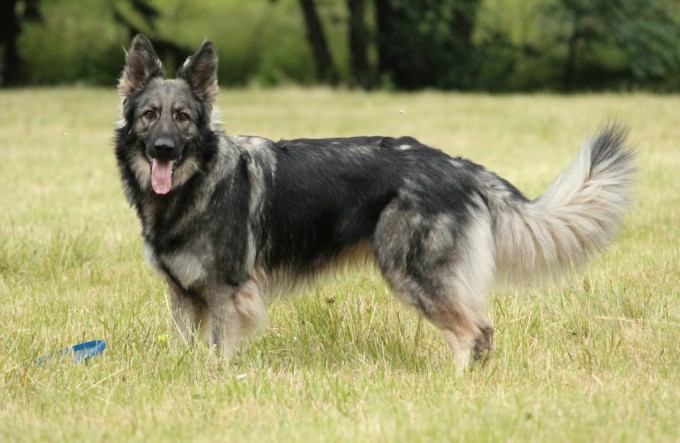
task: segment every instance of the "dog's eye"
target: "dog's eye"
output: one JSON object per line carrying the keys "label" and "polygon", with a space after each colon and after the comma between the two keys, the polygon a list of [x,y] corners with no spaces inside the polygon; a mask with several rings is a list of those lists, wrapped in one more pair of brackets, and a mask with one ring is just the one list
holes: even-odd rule
{"label": "dog's eye", "polygon": [[179,112],[178,114],[177,112],[176,118],[178,121],[183,122],[189,120],[189,117],[187,113],[183,112]]}
{"label": "dog's eye", "polygon": [[148,110],[143,113],[144,118],[149,119],[147,120],[152,120],[155,116],[155,112],[152,110]]}

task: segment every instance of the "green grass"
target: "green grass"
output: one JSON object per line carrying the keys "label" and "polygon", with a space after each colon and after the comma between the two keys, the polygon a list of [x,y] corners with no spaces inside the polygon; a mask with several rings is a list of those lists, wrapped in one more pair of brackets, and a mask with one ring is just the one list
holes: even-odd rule
{"label": "green grass", "polygon": [[[216,363],[205,348],[172,347],[166,338],[173,333],[164,283],[143,262],[138,220],[123,198],[112,152],[112,129],[117,116],[118,99],[111,89],[1,90],[0,149],[0,299],[0,441],[651,441],[680,441],[680,198],[679,97],[643,95],[499,96],[428,93],[406,94],[335,92],[322,89],[224,90],[219,100],[228,132],[280,138],[372,134],[416,136],[424,142],[483,163],[534,197],[572,159],[582,139],[610,117],[631,124],[631,140],[638,146],[640,171],[636,202],[617,242],[580,274],[558,286],[535,289],[497,289],[488,307],[497,330],[496,352],[485,368],[477,367],[463,377],[455,377],[450,356],[437,332],[394,299],[373,269],[347,273],[271,306],[268,326],[243,349],[240,359],[226,368]],[[102,355],[83,365],[55,359],[37,368],[35,358],[66,346],[99,337],[109,345]]]}

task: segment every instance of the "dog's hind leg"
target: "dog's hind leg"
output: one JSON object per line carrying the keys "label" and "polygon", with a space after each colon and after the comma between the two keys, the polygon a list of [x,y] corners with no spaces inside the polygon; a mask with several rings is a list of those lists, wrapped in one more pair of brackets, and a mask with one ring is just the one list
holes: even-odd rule
{"label": "dog's hind leg", "polygon": [[494,272],[492,232],[490,216],[482,205],[470,206],[466,215],[443,213],[425,215],[410,205],[397,201],[384,210],[374,235],[374,246],[381,271],[398,297],[422,312],[427,319],[441,330],[445,342],[452,351],[457,372],[461,373],[468,367],[471,354],[476,359],[483,359],[491,348],[493,331],[490,321],[484,312],[486,291]]}
{"label": "dog's hind leg", "polygon": [[493,328],[487,318],[481,311],[475,312],[462,312],[448,312],[454,314],[454,318],[447,318],[449,315],[440,316],[436,315],[431,318],[432,322],[440,328],[445,341],[454,354],[454,360],[457,372],[462,374],[469,365],[471,353],[474,360],[484,362],[488,355],[492,347]]}
{"label": "dog's hind leg", "polygon": [[209,318],[209,343],[219,354],[223,358],[227,361],[238,351],[243,338],[254,332],[266,322],[266,305],[258,285],[254,280],[250,280],[237,287],[230,286],[221,288],[211,291],[207,297],[207,302]]}
{"label": "dog's hind leg", "polygon": [[[493,345],[493,336],[494,330],[489,319],[485,313],[486,293],[495,271],[494,260],[494,246],[490,215],[485,210],[475,210],[472,217],[461,228],[455,256],[449,269],[449,277],[445,279],[449,295],[448,300],[449,305],[456,306],[453,312],[467,319],[471,326],[471,330],[464,329],[455,335],[459,343],[463,342],[465,346],[469,346],[469,341],[472,336],[472,356],[474,360],[485,361]],[[455,343],[446,331],[452,328],[448,325],[455,323],[455,318],[451,322],[447,313],[442,317],[444,321],[436,322],[442,329],[446,341],[455,352]],[[469,358],[469,350],[465,351]]]}
{"label": "dog's hind leg", "polygon": [[[474,360],[485,360],[492,346],[493,327],[484,312],[482,300],[469,304],[463,303],[459,292],[454,289],[433,297],[429,294],[421,290],[416,292],[412,291],[406,295],[398,289],[394,289],[399,296],[409,301],[415,298],[420,300],[416,307],[423,312],[426,318],[440,330],[446,344],[452,352],[457,374],[463,373],[468,367],[471,355]],[[436,300],[434,301],[421,301],[424,299]]]}

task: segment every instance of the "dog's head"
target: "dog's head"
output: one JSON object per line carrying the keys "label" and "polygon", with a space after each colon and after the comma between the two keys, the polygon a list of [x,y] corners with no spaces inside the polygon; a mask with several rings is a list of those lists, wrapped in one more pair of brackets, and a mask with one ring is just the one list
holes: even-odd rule
{"label": "dog's head", "polygon": [[212,42],[205,42],[193,56],[189,57],[178,71],[175,79],[165,79],[162,65],[150,41],[144,35],[138,35],[133,40],[119,84],[118,90],[122,101],[119,130],[124,130],[124,156],[142,190],[146,190],[151,187],[156,194],[165,194],[187,182],[200,167],[201,159],[205,154],[205,136],[212,130],[211,121],[212,108],[218,91],[217,80],[217,55]]}

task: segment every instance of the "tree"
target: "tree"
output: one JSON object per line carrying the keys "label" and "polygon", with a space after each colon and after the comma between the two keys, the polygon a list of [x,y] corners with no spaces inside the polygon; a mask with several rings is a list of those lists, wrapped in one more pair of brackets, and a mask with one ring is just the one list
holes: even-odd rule
{"label": "tree", "polygon": [[164,61],[165,65],[172,70],[178,62],[183,60],[186,55],[191,52],[190,49],[183,47],[170,40],[163,38],[157,34],[155,22],[160,16],[159,10],[154,6],[150,0],[115,0],[113,6],[113,13],[114,21],[126,28],[129,35],[130,41],[136,35],[142,33],[153,39],[154,43],[154,47],[160,59]]}
{"label": "tree", "polygon": [[337,84],[339,80],[338,74],[328,45],[324,29],[323,24],[316,8],[314,0],[298,0],[302,10],[309,43],[310,43],[316,66],[318,78],[333,85]]}
{"label": "tree", "polygon": [[470,86],[472,79],[472,58],[474,51],[472,39],[477,13],[482,0],[421,0],[416,2],[408,0],[375,0],[377,27],[377,39],[379,59],[378,68],[380,74],[389,76],[396,87],[407,89],[416,89],[426,87],[434,87],[448,89],[464,89]]}
{"label": "tree", "polygon": [[[589,86],[594,82],[603,83],[612,77],[624,78],[631,82],[647,83],[661,80],[673,73],[680,73],[680,24],[674,19],[665,2],[658,0],[602,0],[595,2],[588,0],[558,0],[547,12],[549,18],[561,25],[562,31],[557,38],[558,42],[567,46],[567,53],[564,64],[562,86],[564,90],[569,91],[579,87]],[[597,49],[612,54],[618,52],[623,60],[618,70],[604,65],[601,57],[595,57],[591,54]]]}
{"label": "tree", "polygon": [[349,12],[349,41],[350,63],[354,82],[360,86],[367,89],[373,86],[373,78],[369,62],[368,55],[369,35],[365,17],[366,7],[364,0],[346,0],[347,8]]}
{"label": "tree", "polygon": [[3,86],[15,86],[21,83],[21,67],[22,65],[17,43],[23,27],[23,23],[31,21],[40,21],[41,17],[38,4],[40,0],[2,0],[0,3],[0,47],[3,51],[1,81]]}

